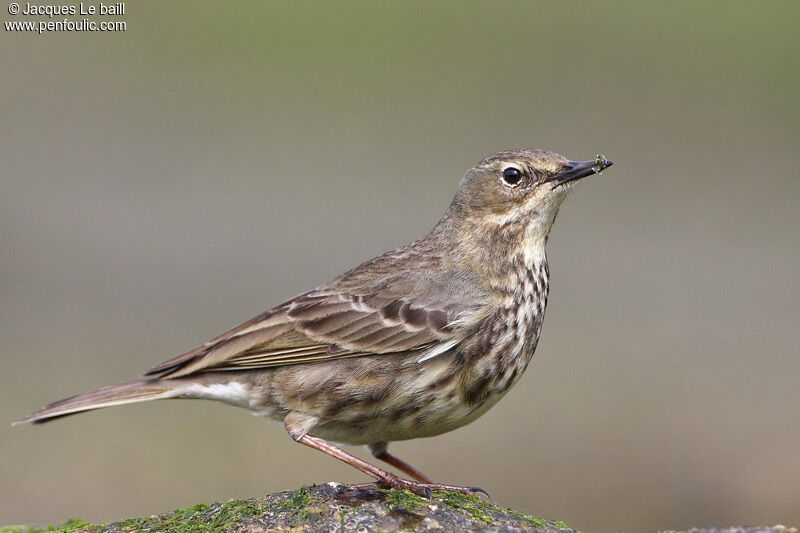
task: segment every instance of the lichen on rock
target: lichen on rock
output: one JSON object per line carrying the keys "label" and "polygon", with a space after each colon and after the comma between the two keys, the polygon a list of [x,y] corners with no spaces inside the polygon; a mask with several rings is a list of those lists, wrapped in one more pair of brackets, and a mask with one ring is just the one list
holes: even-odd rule
{"label": "lichen on rock", "polygon": [[[147,533],[241,532],[324,532],[328,533],[417,531],[458,532],[518,532],[577,533],[562,522],[538,518],[501,507],[476,496],[450,491],[434,491],[430,500],[406,491],[384,490],[367,484],[350,486],[332,483],[244,500],[231,500],[225,503],[201,504],[156,516],[129,519],[106,524],[92,524],[79,519],[72,519],[57,526],[42,528],[23,526],[0,527],[0,533],[38,533],[53,531],[65,533]],[[682,533],[798,533],[798,529],[781,526],[757,527],[692,529]]]}
{"label": "lichen on rock", "polygon": [[37,533],[43,531],[61,531],[65,533],[88,532],[92,533],[173,532],[181,533],[198,532],[345,532],[368,531],[383,532],[403,530],[424,531],[506,532],[575,532],[562,522],[541,519],[500,507],[479,497],[450,491],[434,491],[433,497],[429,500],[405,491],[379,489],[372,485],[345,486],[335,482],[246,500],[232,500],[225,503],[201,504],[156,516],[129,519],[105,524],[92,524],[76,519],[54,527],[45,529],[16,526],[0,529],[0,533]]}

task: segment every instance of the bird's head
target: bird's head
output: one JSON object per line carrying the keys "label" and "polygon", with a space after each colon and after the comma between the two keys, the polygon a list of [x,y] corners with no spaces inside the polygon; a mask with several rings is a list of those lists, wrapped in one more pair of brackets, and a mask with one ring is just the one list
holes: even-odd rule
{"label": "bird's head", "polygon": [[506,241],[510,246],[543,247],[560,206],[570,189],[579,179],[603,171],[614,163],[603,156],[587,161],[572,161],[561,155],[548,151],[533,149],[520,149],[496,153],[484,159],[466,173],[448,212],[449,223],[467,228],[471,233],[478,232],[500,244]]}

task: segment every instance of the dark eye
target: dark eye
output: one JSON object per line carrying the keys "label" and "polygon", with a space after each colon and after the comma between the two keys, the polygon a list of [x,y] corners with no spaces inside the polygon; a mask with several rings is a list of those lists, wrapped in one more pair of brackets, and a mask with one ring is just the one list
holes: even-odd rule
{"label": "dark eye", "polygon": [[507,185],[513,187],[517,186],[521,181],[523,176],[521,171],[515,167],[508,167],[503,170],[503,182]]}

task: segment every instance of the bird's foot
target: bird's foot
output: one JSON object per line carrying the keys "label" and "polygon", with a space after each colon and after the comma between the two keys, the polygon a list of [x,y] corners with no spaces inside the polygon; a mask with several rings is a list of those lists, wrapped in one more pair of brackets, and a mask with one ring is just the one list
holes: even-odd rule
{"label": "bird's foot", "polygon": [[449,485],[437,483],[425,483],[403,479],[393,475],[377,481],[377,485],[382,488],[386,488],[398,490],[406,490],[420,496],[428,499],[432,499],[434,490],[456,491],[466,494],[482,494],[489,498],[488,492],[481,488],[477,487],[472,487]]}
{"label": "bird's foot", "polygon": [[485,490],[479,487],[469,486],[459,486],[435,483],[430,483],[428,484],[420,484],[426,486],[433,490],[437,490],[454,491],[472,495],[473,494],[481,494],[490,499],[489,493]]}

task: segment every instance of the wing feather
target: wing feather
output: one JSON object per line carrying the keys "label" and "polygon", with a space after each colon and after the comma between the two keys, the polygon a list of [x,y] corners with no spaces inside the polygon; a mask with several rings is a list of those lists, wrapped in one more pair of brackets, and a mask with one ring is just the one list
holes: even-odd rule
{"label": "wing feather", "polygon": [[346,274],[325,287],[304,293],[231,329],[196,348],[153,367],[145,373],[173,377],[185,376],[198,372],[257,369],[377,354],[418,351],[422,361],[455,348],[463,339],[466,324],[485,307],[485,297],[474,288],[479,285],[470,272],[440,273],[438,278],[421,276],[419,271],[385,277],[391,269],[373,260]]}

